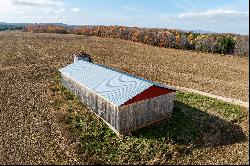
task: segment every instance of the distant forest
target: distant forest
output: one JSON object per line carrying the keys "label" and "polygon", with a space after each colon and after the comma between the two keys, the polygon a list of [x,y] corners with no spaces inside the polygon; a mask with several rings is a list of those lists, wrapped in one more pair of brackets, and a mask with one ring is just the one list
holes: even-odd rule
{"label": "distant forest", "polygon": [[70,25],[59,23],[53,23],[25,24],[26,23],[21,24],[15,23],[16,24],[0,23],[0,31],[7,30],[23,30],[24,32],[45,33],[75,34],[79,35],[103,37],[116,38],[138,42],[154,46],[179,49],[192,50],[211,53],[226,54],[236,55],[243,56],[249,56],[249,35],[242,35],[230,33],[199,33],[191,31],[186,31],[177,29],[157,28],[140,28],[136,27],[116,26],[107,26],[87,25],[83,26],[77,25]]}
{"label": "distant forest", "polygon": [[23,30],[23,28],[28,24],[20,23],[8,23],[0,22],[0,31],[13,30]]}

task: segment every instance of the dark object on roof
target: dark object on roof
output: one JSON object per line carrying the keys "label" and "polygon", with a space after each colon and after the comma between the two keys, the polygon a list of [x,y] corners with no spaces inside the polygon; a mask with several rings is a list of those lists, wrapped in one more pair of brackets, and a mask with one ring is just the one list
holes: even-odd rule
{"label": "dark object on roof", "polygon": [[76,62],[80,60],[87,61],[87,62],[91,62],[92,63],[93,62],[91,58],[91,56],[86,53],[82,51],[77,52],[74,56],[74,62]]}

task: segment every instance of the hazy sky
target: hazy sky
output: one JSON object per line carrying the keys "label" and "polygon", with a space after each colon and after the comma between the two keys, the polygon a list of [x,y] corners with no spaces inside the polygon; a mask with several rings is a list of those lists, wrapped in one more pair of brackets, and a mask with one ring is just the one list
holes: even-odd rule
{"label": "hazy sky", "polygon": [[249,24],[249,4],[248,0],[167,0],[0,0],[0,22],[26,22],[30,23],[49,22],[62,22],[67,24],[90,25],[120,25],[146,27],[156,27],[175,28],[187,30],[203,30],[217,32],[230,32],[244,34],[248,34]]}

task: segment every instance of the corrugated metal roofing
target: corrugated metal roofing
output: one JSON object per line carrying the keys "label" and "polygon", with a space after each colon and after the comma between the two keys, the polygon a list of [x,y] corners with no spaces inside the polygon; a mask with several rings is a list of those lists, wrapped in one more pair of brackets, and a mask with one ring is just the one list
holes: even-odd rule
{"label": "corrugated metal roofing", "polygon": [[71,78],[77,82],[90,89],[94,91],[101,96],[118,106],[122,105],[127,101],[150,87],[154,85],[152,82],[135,77],[128,74],[125,74],[109,68],[104,67],[100,65],[95,64],[80,60],[61,69],[60,68],[60,72],[66,76]]}

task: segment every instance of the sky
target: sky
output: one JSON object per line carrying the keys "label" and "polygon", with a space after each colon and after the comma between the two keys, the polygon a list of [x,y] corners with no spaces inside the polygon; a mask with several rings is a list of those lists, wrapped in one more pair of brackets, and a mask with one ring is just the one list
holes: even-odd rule
{"label": "sky", "polygon": [[206,31],[219,32],[243,34],[249,34],[249,0],[165,0],[0,0],[0,22],[23,23],[62,23],[74,25],[119,25],[158,28],[170,28],[186,30],[202,30]]}

